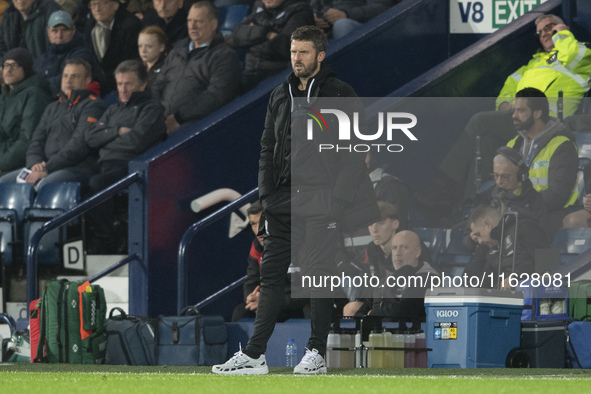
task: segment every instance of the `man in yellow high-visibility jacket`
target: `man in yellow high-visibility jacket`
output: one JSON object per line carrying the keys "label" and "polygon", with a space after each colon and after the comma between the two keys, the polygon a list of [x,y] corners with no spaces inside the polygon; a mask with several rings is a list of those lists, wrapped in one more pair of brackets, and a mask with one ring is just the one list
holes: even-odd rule
{"label": "man in yellow high-visibility jacket", "polygon": [[519,151],[523,157],[525,165],[529,168],[529,177],[534,187],[540,194],[546,206],[548,213],[547,233],[552,234],[560,227],[566,212],[565,208],[569,207],[577,200],[578,192],[576,185],[576,179],[578,168],[578,156],[574,137],[558,119],[549,116],[549,103],[543,92],[534,88],[525,88],[517,93],[512,117],[517,136],[508,142],[508,146]]}
{"label": "man in yellow high-visibility jacket", "polygon": [[474,158],[476,136],[480,136],[481,156],[480,174],[489,174],[492,170],[492,159],[496,150],[515,136],[511,123],[516,92],[526,87],[533,87],[543,92],[549,98],[551,115],[555,116],[558,91],[562,90],[564,94],[564,113],[567,117],[575,112],[583,95],[589,90],[588,80],[591,73],[591,49],[577,41],[569,29],[560,18],[554,15],[542,15],[535,20],[536,31],[542,50],[534,55],[532,60],[508,77],[496,101],[496,111],[478,113],[469,121],[463,133],[444,159],[439,168],[443,174],[434,186],[415,196],[421,205],[442,210],[451,207],[457,199],[473,198],[477,190],[474,186],[475,173]]}

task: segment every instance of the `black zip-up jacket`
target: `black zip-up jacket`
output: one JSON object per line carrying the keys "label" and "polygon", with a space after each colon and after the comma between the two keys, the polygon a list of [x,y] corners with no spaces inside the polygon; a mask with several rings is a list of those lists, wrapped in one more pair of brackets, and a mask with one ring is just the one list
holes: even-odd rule
{"label": "black zip-up jacket", "polygon": [[[256,70],[266,70],[283,69],[289,66],[290,54],[290,36],[298,27],[315,24],[312,10],[308,3],[299,0],[287,0],[278,7],[268,10],[261,1],[256,1],[253,7],[253,12],[233,28],[232,37],[233,45],[248,47],[248,51],[245,58],[245,72]],[[272,32],[279,34],[274,39],[268,40],[267,35]]]}
{"label": "black zip-up jacket", "polygon": [[[502,232],[502,220],[491,232],[490,237],[499,243],[492,248],[486,245],[479,245],[465,269],[464,274],[481,278],[483,273],[486,273],[486,279],[483,287],[496,287],[498,283],[499,257],[501,261],[500,273],[504,273],[506,279],[511,274],[531,273],[535,272],[535,263],[534,258],[536,249],[545,249],[550,248],[550,244],[544,231],[537,220],[528,212],[516,207],[515,211],[519,213],[517,225],[517,239],[515,239],[515,232],[516,222],[514,216],[507,216],[503,218],[506,226]],[[493,274],[492,284],[488,275]],[[513,270],[513,261],[515,257],[515,265]],[[500,238],[503,232],[503,239]]]}
{"label": "black zip-up jacket", "polygon": [[[120,103],[110,106],[96,124],[86,131],[86,141],[90,148],[99,150],[99,163],[111,160],[131,160],[162,141],[166,135],[165,119],[163,113],[163,107],[147,92],[134,92],[127,103]],[[119,127],[130,127],[131,131],[119,136]]]}
{"label": "black zip-up jacket", "polygon": [[219,109],[236,97],[240,90],[241,80],[241,72],[238,59],[234,50],[225,45],[223,35],[218,32],[209,46],[194,49],[189,53],[190,37],[180,41],[167,57],[159,75],[152,86],[151,90],[155,98],[165,106],[165,116],[173,115],[180,124],[199,120]]}
{"label": "black zip-up jacket", "polygon": [[64,168],[71,167],[83,162],[89,165],[96,162],[96,158],[91,154],[84,140],[86,130],[96,123],[105,111],[104,102],[87,89],[72,90],[69,97],[62,92],[58,95],[58,100],[52,103],[46,108],[40,121],[33,134],[32,139],[27,151],[26,166],[29,168],[45,160],[47,173],[51,173]]}
{"label": "black zip-up jacket", "polygon": [[[264,207],[264,199],[279,190],[288,190],[292,187],[304,191],[311,191],[314,195],[315,213],[327,213],[332,211],[335,200],[342,202],[346,209],[342,218],[343,229],[348,232],[379,220],[380,215],[372,185],[364,162],[365,154],[339,154],[335,152],[318,152],[314,145],[317,141],[338,144],[336,132],[328,133],[317,133],[320,139],[307,143],[301,138],[291,142],[292,128],[291,120],[293,112],[301,111],[308,107],[314,107],[318,98],[351,98],[347,105],[360,112],[364,111],[353,89],[347,84],[337,79],[330,66],[322,65],[318,74],[308,80],[308,85],[303,93],[298,91],[299,79],[292,73],[288,76],[287,81],[273,91],[269,101],[263,134],[261,140],[261,154],[259,164],[259,194]],[[338,130],[337,124],[331,124],[329,127]],[[306,96],[294,99],[294,94]],[[292,172],[294,177],[292,186]]]}

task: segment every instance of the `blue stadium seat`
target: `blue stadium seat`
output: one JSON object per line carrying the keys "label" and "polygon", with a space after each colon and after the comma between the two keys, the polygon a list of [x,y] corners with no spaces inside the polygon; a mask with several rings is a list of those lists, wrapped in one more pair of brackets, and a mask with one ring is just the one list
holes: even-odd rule
{"label": "blue stadium seat", "polygon": [[591,228],[562,228],[557,231],[554,237],[552,245],[560,254],[563,262],[567,262],[570,258],[586,251],[591,247]]}
{"label": "blue stadium seat", "polygon": [[427,247],[431,255],[432,261],[437,261],[438,256],[442,251],[446,249],[447,239],[447,235],[448,229],[442,228],[414,228],[413,230],[419,237]]}
{"label": "blue stadium seat", "polygon": [[440,253],[438,257],[437,262],[439,269],[447,275],[454,275],[461,274],[468,263],[472,254],[464,248],[462,241],[464,237],[466,225],[465,222],[461,222],[453,227],[449,232],[450,235],[449,242],[445,250]]}
{"label": "blue stadium seat", "polygon": [[[32,207],[25,210],[25,219],[24,228],[26,244],[24,249],[27,250],[29,243],[35,232],[41,228],[45,222],[75,207],[80,201],[80,184],[75,182],[70,183],[50,183],[41,188]],[[44,265],[58,265],[61,261],[61,246],[64,242],[66,238],[66,228],[64,227],[52,231],[44,236],[39,245],[38,254],[38,263]]]}
{"label": "blue stadium seat", "polygon": [[3,265],[11,265],[16,257],[14,251],[20,249],[13,247],[17,244],[22,243],[22,224],[25,209],[29,207],[33,201],[34,197],[33,185],[29,183],[2,183],[0,186],[0,232],[3,234],[0,242],[0,252],[3,257]]}
{"label": "blue stadium seat", "polygon": [[578,149],[578,158],[584,158],[591,159],[591,132],[585,132],[579,131],[577,132],[573,132],[574,136],[575,136]]}
{"label": "blue stadium seat", "polygon": [[248,5],[238,5],[226,5],[218,7],[219,19],[219,27],[223,35],[226,36],[232,33],[232,30],[236,24],[240,22],[248,15],[249,7]]}

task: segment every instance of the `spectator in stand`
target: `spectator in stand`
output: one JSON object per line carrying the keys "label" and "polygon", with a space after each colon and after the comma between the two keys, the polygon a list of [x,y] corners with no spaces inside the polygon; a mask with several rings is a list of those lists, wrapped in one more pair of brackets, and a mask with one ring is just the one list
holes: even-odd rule
{"label": "spectator in stand", "polygon": [[[99,173],[90,178],[88,192],[92,195],[104,189],[127,175],[129,161],[162,141],[166,135],[163,108],[146,90],[148,75],[147,70],[140,60],[129,60],[121,63],[115,71],[119,100],[118,104],[110,106],[99,120],[91,127],[87,129],[85,137],[86,142],[91,149],[97,150],[99,155],[98,164]],[[117,240],[113,239],[113,224],[112,220],[114,207],[111,199],[93,210],[89,217],[94,227],[95,244],[92,249],[105,253],[111,251]]]}
{"label": "spectator in stand", "polygon": [[[363,316],[368,315],[389,317],[397,319],[402,319],[405,323],[407,318],[425,321],[424,295],[429,284],[425,282],[429,276],[440,275],[430,264],[421,258],[421,242],[417,234],[407,229],[394,235],[391,241],[391,258],[384,275],[379,277],[383,286],[373,289],[374,295],[372,299],[367,299],[357,312],[355,316]],[[423,277],[423,282],[409,279]],[[391,283],[397,283],[398,287],[391,287]],[[399,276],[406,280],[398,280]]]}
{"label": "spectator in stand", "polygon": [[245,59],[245,67],[243,77],[243,87],[244,91],[250,90],[263,80],[284,70],[289,66],[290,56],[290,36],[299,26],[313,25],[314,21],[312,9],[307,3],[300,0],[260,0],[255,2],[252,13],[234,27],[232,34],[225,39],[233,46],[239,46],[248,48]]}
{"label": "spectator in stand", "polygon": [[32,57],[25,48],[16,48],[7,52],[4,57],[2,70],[4,83],[0,97],[0,174],[19,169],[25,166],[26,151],[33,133],[39,122],[44,110],[51,101],[49,85],[43,77],[34,74]]}
{"label": "spectator in stand", "polygon": [[377,16],[403,0],[311,0],[310,3],[314,11],[315,25],[328,33],[332,33],[332,38],[337,39],[341,38],[364,23]]}
{"label": "spectator in stand", "polygon": [[67,12],[59,10],[53,13],[48,21],[47,34],[50,43],[46,52],[34,61],[34,69],[36,73],[46,78],[50,85],[52,96],[56,97],[61,92],[62,76],[66,61],[69,59],[82,59],[92,64],[93,58],[92,54],[88,49],[84,47],[84,39],[82,33],[76,31],[75,25],[71,16]]}
{"label": "spectator in stand", "polygon": [[236,53],[230,48],[226,46],[222,34],[217,30],[218,24],[217,8],[210,1],[199,1],[191,7],[188,17],[188,27],[189,37],[180,41],[167,57],[161,71],[152,88],[152,94],[164,105],[168,133],[174,131],[183,123],[197,121],[212,113],[232,100],[240,92],[241,76],[240,66]]}
{"label": "spectator in stand", "polygon": [[53,0],[13,0],[9,7],[5,10],[3,18],[0,24],[0,57],[4,56],[8,51],[14,48],[21,47],[26,48],[34,60],[46,51],[48,43],[45,31],[49,18],[52,13],[61,9],[59,5]]}
{"label": "spectator in stand", "polygon": [[183,0],[153,0],[154,9],[146,13],[143,20],[143,24],[145,27],[155,25],[163,29],[168,37],[171,44],[173,44],[188,37],[187,20],[188,12],[183,6]]}
{"label": "spectator in stand", "polygon": [[162,29],[157,26],[148,26],[141,31],[138,38],[138,43],[139,55],[148,71],[148,89],[150,89],[159,73],[161,72],[168,50],[168,38]]}
{"label": "spectator in stand", "polygon": [[[53,182],[79,182],[83,184],[94,174],[96,159],[90,152],[84,141],[85,131],[100,118],[105,110],[102,100],[96,96],[97,93],[88,88],[92,81],[92,72],[90,64],[82,59],[69,59],[65,63],[58,100],[51,103],[45,110],[31,140],[26,156],[26,167],[32,171],[26,178],[26,182],[33,183],[38,192],[45,184]],[[16,182],[20,169],[0,177],[0,182]]]}
{"label": "spectator in stand", "polygon": [[[244,303],[237,305],[232,316],[232,321],[237,321],[243,318],[255,318],[258,305],[260,286],[260,267],[263,250],[263,235],[258,235],[260,222],[263,209],[261,203],[257,201],[252,204],[247,211],[250,226],[256,237],[253,241],[248,259],[247,278],[243,285],[244,295]],[[309,300],[301,298],[291,298],[291,275],[288,275],[285,285],[284,301],[279,315],[277,321],[281,322],[291,318],[302,318],[306,317],[304,311],[309,308]]]}
{"label": "spectator in stand", "polygon": [[101,82],[101,92],[104,96],[114,91],[116,87],[114,72],[117,67],[123,60],[138,59],[137,39],[142,26],[140,21],[125,9],[125,4],[117,0],[91,0],[89,4],[93,18],[86,23],[84,35],[86,47],[95,55],[96,63],[102,71]]}
{"label": "spectator in stand", "polygon": [[569,29],[560,18],[554,15],[542,15],[535,20],[536,32],[541,49],[528,64],[521,67],[508,77],[496,101],[496,111],[479,113],[472,117],[461,136],[446,156],[439,168],[443,174],[439,177],[435,184],[417,194],[417,201],[425,208],[443,213],[448,213],[457,200],[471,198],[475,195],[474,178],[474,159],[476,148],[476,136],[480,136],[480,142],[482,161],[481,176],[491,173],[492,158],[496,149],[505,144],[515,135],[512,125],[516,93],[527,87],[537,88],[549,98],[551,114],[555,116],[557,112],[556,104],[559,90],[563,90],[565,99],[564,112],[565,116],[573,115],[579,105],[580,99],[589,89],[588,81],[591,74],[591,50],[584,43],[577,41]]}
{"label": "spectator in stand", "polygon": [[[492,283],[486,282],[486,287],[510,289],[509,283],[510,274],[535,273],[535,263],[534,258],[536,249],[546,249],[550,247],[549,242],[544,231],[537,220],[526,211],[519,211],[518,223],[513,215],[503,216],[499,211],[487,205],[480,205],[474,209],[468,220],[471,230],[470,237],[479,245],[464,271],[464,275],[481,277],[492,273]],[[499,283],[499,273],[504,274],[504,283]],[[517,239],[514,235],[517,230]],[[499,260],[501,265],[499,270]]]}

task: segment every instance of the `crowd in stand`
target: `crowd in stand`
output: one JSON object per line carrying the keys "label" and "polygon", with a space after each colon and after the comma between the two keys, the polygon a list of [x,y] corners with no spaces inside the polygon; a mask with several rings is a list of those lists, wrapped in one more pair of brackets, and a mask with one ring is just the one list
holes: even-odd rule
{"label": "crowd in stand", "polygon": [[[85,196],[93,195],[126,175],[128,162],[159,143],[182,125],[202,119],[267,78],[290,67],[290,36],[296,28],[312,24],[322,29],[331,39],[339,39],[401,0],[314,1],[284,0],[263,0],[252,2],[250,14],[225,38],[219,30],[218,8],[209,1],[158,0],[12,0],[0,0],[0,45],[2,93],[0,97],[0,182],[16,182],[23,168],[29,170],[23,181],[33,183],[37,191],[49,182],[81,182]],[[365,250],[363,259],[352,264],[359,270],[384,277],[390,275],[423,275],[438,271],[426,248],[412,230],[411,206],[415,201],[419,210],[437,213],[450,228],[463,220],[453,215],[452,208],[470,199],[475,207],[465,224],[465,245],[474,255],[465,272],[472,274],[494,270],[501,260],[503,272],[535,272],[533,257],[537,249],[547,248],[558,227],[590,225],[591,193],[583,197],[583,210],[574,209],[579,198],[576,182],[578,168],[577,149],[572,131],[589,125],[589,115],[575,115],[579,102],[569,101],[563,112],[570,117],[563,123],[556,119],[558,89],[568,98],[581,98],[589,89],[588,82],[591,71],[591,51],[574,37],[562,20],[555,16],[542,16],[534,22],[541,49],[530,62],[511,75],[501,89],[495,110],[475,115],[441,165],[441,174],[436,184],[412,198],[405,183],[385,171],[389,170],[379,157],[368,157],[366,161],[380,206],[382,220],[369,226],[372,242]],[[349,295],[344,314],[408,314],[411,307],[423,319],[422,305],[404,303],[403,287],[388,294]],[[252,245],[244,304],[235,311],[236,318],[252,315],[256,311],[257,275],[262,243],[257,237]],[[90,215],[98,250],[108,250],[113,241],[109,220],[113,207],[105,204]],[[495,185],[476,196],[471,187],[476,135],[483,146],[482,173],[493,172]],[[288,293],[285,303],[286,317],[305,315],[305,305],[291,306]],[[261,211],[256,205],[248,214],[256,234]],[[236,47],[245,47],[246,53],[242,66]],[[520,213],[518,225],[507,215],[507,211]],[[500,239],[500,227],[511,233],[507,239]],[[341,253],[341,262],[352,259]]]}

